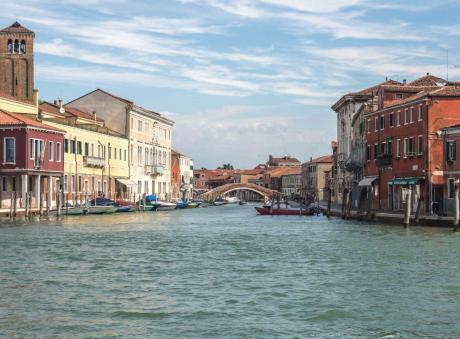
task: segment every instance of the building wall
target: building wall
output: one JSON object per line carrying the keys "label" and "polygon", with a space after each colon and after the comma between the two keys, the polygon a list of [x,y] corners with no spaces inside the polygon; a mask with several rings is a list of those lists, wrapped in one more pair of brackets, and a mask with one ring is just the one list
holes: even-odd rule
{"label": "building wall", "polygon": [[0,109],[2,109],[10,112],[19,113],[23,113],[32,114],[36,115],[38,112],[38,105],[34,104],[26,103],[0,96]]}

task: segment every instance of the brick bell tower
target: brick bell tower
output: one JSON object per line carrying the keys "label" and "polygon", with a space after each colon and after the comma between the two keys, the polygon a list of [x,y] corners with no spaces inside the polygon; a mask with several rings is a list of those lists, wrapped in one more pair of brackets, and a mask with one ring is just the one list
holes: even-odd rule
{"label": "brick bell tower", "polygon": [[33,51],[34,33],[17,22],[0,31],[0,95],[4,95],[15,99],[32,103],[34,102],[34,68]]}

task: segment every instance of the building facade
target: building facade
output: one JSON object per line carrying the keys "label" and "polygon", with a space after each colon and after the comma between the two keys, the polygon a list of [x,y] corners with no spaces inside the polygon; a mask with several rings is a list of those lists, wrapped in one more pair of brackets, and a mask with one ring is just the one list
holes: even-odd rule
{"label": "building facade", "polygon": [[101,118],[58,103],[54,104],[45,102],[39,106],[41,120],[46,124],[66,131],[63,147],[64,153],[64,165],[63,188],[66,200],[74,204],[81,201],[99,196],[107,197],[111,199],[120,198],[132,198],[128,191],[129,187],[135,185],[129,181],[128,154],[128,139],[122,135],[105,127],[104,122]]}
{"label": "building facade", "polygon": [[64,131],[46,125],[35,119],[29,118],[23,114],[11,113],[0,109],[0,166],[1,188],[0,208],[9,208],[11,204],[11,197],[14,192],[17,197],[17,207],[25,207],[27,194],[31,196],[31,208],[38,208],[42,206],[52,209],[56,204],[56,193],[61,187],[64,164],[63,152],[64,136]]}
{"label": "building facade", "polygon": [[433,213],[433,205],[442,210],[446,193],[446,177],[451,171],[449,163],[445,159],[445,143],[443,129],[460,123],[460,118],[458,114],[460,107],[460,86],[443,86],[429,91],[424,90],[403,100],[395,101],[381,109],[366,116],[367,132],[367,156],[366,175],[374,179],[370,187],[372,199],[372,207],[377,209],[392,210],[400,210],[404,208],[406,193],[411,192],[411,203],[414,210],[420,200],[422,212]]}
{"label": "building facade", "polygon": [[100,89],[96,90],[70,102],[67,106],[76,108],[89,114],[95,113],[105,121],[105,125],[112,130],[127,137],[129,144],[128,152],[129,174],[129,179],[137,184],[133,187],[128,187],[129,193],[137,195],[146,194],[155,194],[161,200],[171,200],[171,146],[173,122],[160,114],[139,106],[128,100],[116,96]]}
{"label": "building facade", "polygon": [[328,189],[328,182],[333,165],[333,159],[332,155],[322,156],[323,157],[316,158],[302,164],[301,180],[302,186],[302,191],[306,200],[312,202],[318,202],[327,200]]}
{"label": "building facade", "polygon": [[296,197],[300,196],[301,188],[302,187],[301,180],[301,168],[296,167],[287,173],[286,173],[281,176],[281,191],[285,196],[292,197]]}

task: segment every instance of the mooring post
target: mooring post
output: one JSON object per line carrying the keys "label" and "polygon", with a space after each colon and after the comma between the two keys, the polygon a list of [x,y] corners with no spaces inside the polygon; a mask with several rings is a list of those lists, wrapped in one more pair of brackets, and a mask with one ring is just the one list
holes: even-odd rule
{"label": "mooring post", "polygon": [[146,207],[146,193],[144,193],[143,196],[143,211],[145,211]]}
{"label": "mooring post", "polygon": [[59,217],[61,214],[62,196],[62,191],[60,190],[59,189],[56,196],[56,200],[57,216]]}
{"label": "mooring post", "polygon": [[344,188],[342,195],[342,203],[341,214],[341,218],[344,219],[346,215],[346,210],[348,194],[348,189]]}
{"label": "mooring post", "polygon": [[17,192],[14,192],[13,210],[13,217],[15,218],[17,214]]}
{"label": "mooring post", "polygon": [[351,188],[348,193],[347,207],[346,212],[345,218],[350,218],[351,216],[352,199],[352,194],[353,192]]}
{"label": "mooring post", "polygon": [[14,192],[11,193],[10,206],[10,219],[14,218],[13,217],[13,210],[14,196]]}
{"label": "mooring post", "polygon": [[458,230],[459,222],[459,217],[460,213],[459,208],[459,184],[460,182],[457,178],[454,183],[455,190],[454,203],[454,218],[453,222],[454,226],[454,231],[456,231]]}
{"label": "mooring post", "polygon": [[409,189],[406,195],[405,203],[406,203],[405,207],[404,222],[404,227],[406,228],[408,227],[410,223],[411,205],[411,197],[412,191],[413,190]]}
{"label": "mooring post", "polygon": [[24,193],[26,194],[25,201],[25,213],[24,215],[27,220],[28,215],[29,203],[29,192]]}
{"label": "mooring post", "polygon": [[421,209],[423,202],[423,198],[421,197],[419,197],[417,204],[415,215],[415,220],[414,220],[416,225],[418,225],[420,221],[420,217]]}

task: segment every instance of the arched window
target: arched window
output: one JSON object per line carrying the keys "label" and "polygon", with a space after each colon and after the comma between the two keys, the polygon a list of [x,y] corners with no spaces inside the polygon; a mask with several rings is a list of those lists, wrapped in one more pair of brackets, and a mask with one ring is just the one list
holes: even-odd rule
{"label": "arched window", "polygon": [[7,45],[7,52],[8,54],[12,54],[13,52],[13,40],[11,39],[9,39]]}
{"label": "arched window", "polygon": [[25,54],[26,52],[26,44],[25,40],[21,40],[20,45],[20,52],[21,54]]}
{"label": "arched window", "polygon": [[14,40],[14,53],[18,54],[19,52],[19,40]]}

